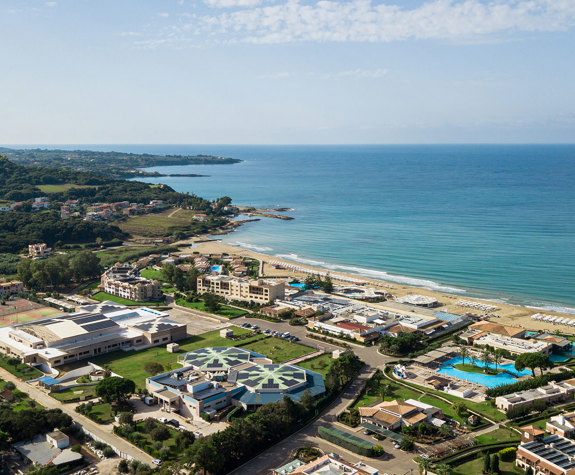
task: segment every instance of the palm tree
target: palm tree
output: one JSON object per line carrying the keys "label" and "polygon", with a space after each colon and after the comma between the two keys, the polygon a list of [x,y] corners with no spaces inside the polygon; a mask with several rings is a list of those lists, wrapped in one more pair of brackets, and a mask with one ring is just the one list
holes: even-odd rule
{"label": "palm tree", "polygon": [[501,350],[499,349],[498,349],[494,351],[493,357],[493,361],[495,365],[495,366],[496,371],[498,367],[501,363],[503,359],[503,354]]}
{"label": "palm tree", "polygon": [[465,360],[468,355],[468,349],[466,346],[462,346],[459,348],[459,352],[460,354],[462,359],[462,363],[465,364]]}
{"label": "palm tree", "polygon": [[418,467],[418,471],[420,475],[426,475],[428,470],[431,468],[431,463],[429,459],[420,457],[418,457],[413,460],[417,463]]}
{"label": "palm tree", "polygon": [[491,363],[492,359],[491,351],[487,348],[486,347],[483,351],[482,356],[485,366],[484,365],[484,370],[487,374],[489,371],[489,364]]}
{"label": "palm tree", "polygon": [[382,400],[385,400],[386,397],[391,395],[392,393],[392,389],[390,385],[388,384],[382,384],[380,387],[380,395]]}
{"label": "palm tree", "polygon": [[434,472],[438,475],[450,475],[454,472],[451,466],[445,463],[442,463],[435,466]]}

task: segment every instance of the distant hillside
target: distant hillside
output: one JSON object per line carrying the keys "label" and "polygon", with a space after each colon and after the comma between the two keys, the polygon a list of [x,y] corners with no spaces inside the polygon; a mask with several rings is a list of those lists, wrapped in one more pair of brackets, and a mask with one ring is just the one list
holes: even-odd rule
{"label": "distant hillside", "polygon": [[13,149],[0,147],[0,155],[4,155],[13,161],[23,165],[50,167],[71,170],[89,171],[101,175],[117,178],[126,178],[142,176],[163,176],[159,174],[143,172],[140,168],[157,166],[211,164],[232,164],[241,162],[241,160],[207,155],[197,155],[193,156],[181,155],[165,155],[139,154],[116,152],[105,152],[82,150],[70,151],[66,150],[36,149]]}

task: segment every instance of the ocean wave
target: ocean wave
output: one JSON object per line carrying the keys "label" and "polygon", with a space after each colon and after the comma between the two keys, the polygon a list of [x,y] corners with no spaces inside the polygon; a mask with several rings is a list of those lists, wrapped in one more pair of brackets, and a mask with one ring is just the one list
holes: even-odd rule
{"label": "ocean wave", "polygon": [[354,266],[350,266],[328,263],[311,259],[303,258],[296,254],[277,254],[276,257],[316,267],[324,268],[330,270],[355,274],[380,280],[424,288],[429,290],[460,294],[467,292],[463,289],[447,286],[445,286],[430,280],[409,277],[390,274],[386,272]]}
{"label": "ocean wave", "polygon": [[243,248],[250,249],[259,252],[268,252],[273,251],[273,248],[264,246],[258,246],[254,244],[246,243],[238,241],[234,241],[236,242],[230,244],[239,246]]}
{"label": "ocean wave", "polygon": [[566,314],[575,315],[575,308],[571,307],[556,305],[551,305],[543,304],[539,305],[535,304],[536,305],[528,305],[527,307],[532,309],[545,311],[549,312],[560,313]]}

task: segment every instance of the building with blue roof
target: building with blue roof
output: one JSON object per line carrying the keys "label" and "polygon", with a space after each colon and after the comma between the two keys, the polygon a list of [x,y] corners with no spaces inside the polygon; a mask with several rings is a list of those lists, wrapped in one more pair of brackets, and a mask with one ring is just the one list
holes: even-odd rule
{"label": "building with blue roof", "polygon": [[227,347],[212,347],[199,349],[180,356],[178,360],[183,368],[147,378],[146,384],[147,389],[166,411],[177,411],[185,417],[199,417],[203,411],[212,415],[230,405],[242,407],[247,410],[255,409],[263,404],[280,401],[286,396],[296,401],[300,400],[303,393],[307,390],[314,397],[325,393],[325,385],[321,374],[291,364],[273,364],[271,360],[262,355],[243,348]]}

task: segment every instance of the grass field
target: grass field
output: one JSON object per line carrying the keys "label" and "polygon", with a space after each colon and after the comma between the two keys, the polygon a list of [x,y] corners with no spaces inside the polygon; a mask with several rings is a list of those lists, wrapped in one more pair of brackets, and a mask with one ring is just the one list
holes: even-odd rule
{"label": "grass field", "polygon": [[178,251],[178,247],[163,245],[165,246],[130,247],[123,247],[115,249],[111,249],[99,252],[97,254],[100,259],[103,266],[110,266],[118,262],[131,262],[137,260],[138,258],[153,254],[162,254],[170,252]]}
{"label": "grass field", "polygon": [[131,306],[152,306],[163,305],[163,302],[154,301],[146,302],[138,302],[126,299],[106,293],[101,291],[94,294],[91,298],[101,301],[110,301],[118,303],[122,305]]}
{"label": "grass field", "polygon": [[484,368],[480,368],[467,363],[465,364],[458,364],[454,365],[454,368],[458,369],[465,372],[473,373],[477,373],[493,375],[498,374],[504,371],[499,369],[495,370],[494,368],[488,368],[490,369],[486,373]]}
{"label": "grass field", "polygon": [[180,209],[169,209],[162,212],[131,217],[127,221],[116,223],[123,231],[134,235],[159,237],[171,235],[174,232],[180,230],[188,230],[192,225],[194,212],[190,210]]}
{"label": "grass field", "polygon": [[[235,308],[224,305],[220,305],[219,310],[214,314],[221,316],[231,319],[232,318],[236,318],[244,315],[248,312],[245,310]],[[179,305],[205,312],[212,313],[205,308],[204,302],[187,302],[183,299],[177,299],[176,303]]]}
{"label": "grass field", "polygon": [[[476,459],[466,462],[458,466],[453,467],[453,475],[479,475],[483,473],[483,456],[479,455]],[[524,474],[525,472],[515,466],[515,462],[508,462],[500,461],[499,466],[500,470],[498,475],[509,475]]]}
{"label": "grass field", "polygon": [[502,427],[476,437],[476,439],[480,445],[491,444],[500,442],[517,441],[521,440],[520,434],[507,428]]}
{"label": "grass field", "polygon": [[297,364],[299,365],[297,366],[317,372],[321,374],[325,377],[332,365],[334,360],[329,352],[328,354],[324,354]]}
{"label": "grass field", "polygon": [[3,356],[0,359],[0,366],[17,377],[25,381],[37,378],[42,376],[43,374],[37,369],[22,363],[15,365],[10,364],[6,361],[10,358]]}
{"label": "grass field", "polygon": [[111,404],[107,403],[100,403],[93,406],[90,412],[86,414],[87,417],[100,424],[106,424],[114,422],[114,415],[113,410]]}
{"label": "grass field", "polygon": [[56,392],[51,392],[50,396],[56,399],[61,402],[65,403],[80,399],[83,400],[88,400],[96,397],[95,392],[95,386],[93,385],[91,386],[85,385],[66,389]]}
{"label": "grass field", "polygon": [[[391,394],[385,397],[386,402],[387,401],[395,400],[418,399],[422,396],[422,394],[410,388],[403,387],[395,382],[384,380],[384,384],[390,385],[391,390]],[[360,397],[351,407],[355,408],[369,405],[378,402],[382,400],[380,394],[369,394],[364,393]]]}
{"label": "grass field", "polygon": [[[44,407],[29,397],[27,393],[23,392],[16,388],[12,390],[13,399],[9,400],[3,400],[10,405],[11,409],[16,412],[34,407],[39,408]],[[0,391],[5,391],[7,382],[1,379],[0,380]]]}
{"label": "grass field", "polygon": [[[149,375],[143,370],[146,362],[156,362],[164,366],[166,370],[176,369],[180,365],[177,365],[177,354],[167,352],[166,348],[163,346],[146,349],[141,351],[132,351],[128,352],[120,351],[113,352],[90,359],[90,361],[98,365],[109,364],[113,372],[117,373],[134,381],[139,388],[145,387],[145,380]],[[264,335],[255,335],[244,340],[236,341],[219,337],[219,330],[213,331],[178,341],[182,353],[205,347],[215,347],[244,346],[249,343],[264,338]],[[59,367],[64,371],[69,371],[85,365],[85,361]],[[241,327],[232,327],[235,335],[242,335],[251,332]]]}
{"label": "grass field", "polygon": [[56,184],[36,185],[40,190],[45,193],[52,193],[65,192],[72,188],[79,188],[77,189],[86,188],[93,188],[97,186],[93,185],[81,185],[75,184],[68,183],[64,184]]}
{"label": "grass field", "polygon": [[312,348],[285,340],[280,338],[270,337],[251,343],[248,345],[242,345],[243,348],[262,354],[271,359],[275,363],[282,363],[307,354],[314,352]]}
{"label": "grass field", "polygon": [[140,273],[141,277],[143,277],[152,280],[156,280],[164,282],[166,281],[163,275],[162,271],[150,268],[149,268],[142,270]]}

